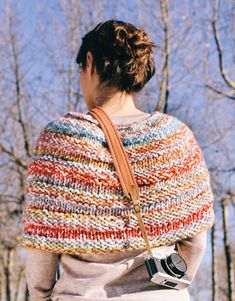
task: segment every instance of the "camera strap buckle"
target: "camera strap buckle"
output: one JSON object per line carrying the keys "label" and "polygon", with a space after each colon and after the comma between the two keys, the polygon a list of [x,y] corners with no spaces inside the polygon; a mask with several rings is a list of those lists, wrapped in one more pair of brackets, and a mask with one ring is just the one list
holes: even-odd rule
{"label": "camera strap buckle", "polygon": [[136,213],[140,213],[141,211],[140,206],[138,204],[134,204],[134,209]]}

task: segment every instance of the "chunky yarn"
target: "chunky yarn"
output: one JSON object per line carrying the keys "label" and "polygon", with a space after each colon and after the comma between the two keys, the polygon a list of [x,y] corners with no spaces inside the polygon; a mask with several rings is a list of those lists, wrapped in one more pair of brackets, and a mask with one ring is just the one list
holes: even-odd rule
{"label": "chunky yarn", "polygon": [[[33,152],[33,157],[29,165],[25,193],[26,200],[23,215],[24,228],[20,240],[20,246],[60,253],[76,254],[89,253],[98,254],[112,252],[121,252],[131,250],[145,249],[145,245],[133,207],[132,203],[124,194],[103,132],[98,122],[90,113],[69,112],[47,124],[40,134]],[[191,129],[184,123],[172,115],[154,111],[144,120],[116,126],[134,171],[140,193],[139,201],[145,226],[151,247],[173,244],[178,241],[188,238],[205,230],[212,226],[214,221],[213,198],[209,174],[204,157]]]}

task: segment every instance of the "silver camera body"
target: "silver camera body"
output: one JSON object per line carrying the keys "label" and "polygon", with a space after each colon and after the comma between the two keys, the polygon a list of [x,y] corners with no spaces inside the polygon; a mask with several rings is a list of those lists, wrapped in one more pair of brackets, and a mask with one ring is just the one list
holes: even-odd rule
{"label": "silver camera body", "polygon": [[177,290],[181,290],[189,286],[190,282],[186,274],[187,266],[183,258],[177,253],[173,253],[167,257],[163,258],[159,258],[149,255],[145,258],[145,262],[151,282],[171,288]]}

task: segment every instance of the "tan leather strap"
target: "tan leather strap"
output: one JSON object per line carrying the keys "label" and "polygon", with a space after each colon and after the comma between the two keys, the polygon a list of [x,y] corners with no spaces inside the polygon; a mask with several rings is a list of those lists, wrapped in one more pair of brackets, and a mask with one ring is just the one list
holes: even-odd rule
{"label": "tan leather strap", "polygon": [[141,209],[138,203],[139,195],[139,188],[137,184],[135,179],[133,170],[130,163],[126,152],[119,135],[109,116],[105,113],[103,109],[98,106],[96,106],[89,111],[92,116],[97,119],[100,124],[102,129],[105,134],[106,138],[114,163],[116,169],[124,192],[126,196],[132,200],[134,208],[139,224],[141,230],[142,236],[145,242],[146,248],[149,255],[152,255],[150,244],[148,239],[141,214]]}

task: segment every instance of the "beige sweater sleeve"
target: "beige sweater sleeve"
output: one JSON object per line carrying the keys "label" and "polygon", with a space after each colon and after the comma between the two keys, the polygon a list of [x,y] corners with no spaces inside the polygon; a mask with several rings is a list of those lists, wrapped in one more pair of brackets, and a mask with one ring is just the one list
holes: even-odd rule
{"label": "beige sweater sleeve", "polygon": [[[51,301],[50,297],[54,286],[56,282],[56,271],[58,263],[59,254],[44,251],[33,249],[27,249],[26,272],[26,280],[28,288],[30,295],[30,301]],[[187,264],[187,275],[191,283],[197,272],[204,254],[206,246],[206,237],[207,231],[205,231],[189,239],[179,242],[180,246],[181,254],[185,260]],[[69,265],[69,259],[67,263]]]}
{"label": "beige sweater sleeve", "polygon": [[50,252],[43,251],[35,249],[27,249],[25,272],[26,281],[29,292],[30,301],[51,301],[50,297],[53,289],[53,287],[56,282],[56,273],[58,262],[58,258],[59,254]]}
{"label": "beige sweater sleeve", "polygon": [[197,272],[200,265],[205,252],[207,239],[207,231],[204,231],[200,233],[191,238],[187,239],[184,240],[179,243],[181,252],[181,255],[184,259],[187,265],[187,271],[186,273],[190,281],[191,282],[192,282]]}

